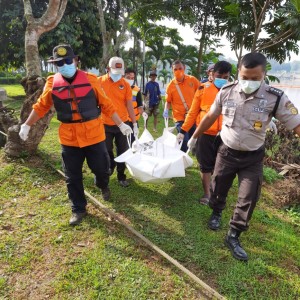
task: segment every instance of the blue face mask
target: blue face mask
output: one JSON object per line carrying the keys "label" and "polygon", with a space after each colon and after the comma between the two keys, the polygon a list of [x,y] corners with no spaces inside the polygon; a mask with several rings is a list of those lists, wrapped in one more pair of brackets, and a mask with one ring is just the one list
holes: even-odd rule
{"label": "blue face mask", "polygon": [[214,84],[217,88],[221,89],[224,85],[228,83],[228,80],[226,79],[219,78],[215,78],[214,80]]}
{"label": "blue face mask", "polygon": [[69,78],[73,77],[76,71],[76,67],[74,63],[73,63],[69,65],[65,63],[63,66],[59,67],[56,68],[58,68],[58,72],[64,77]]}
{"label": "blue face mask", "polygon": [[122,75],[120,74],[113,74],[110,72],[109,71],[110,78],[115,82],[119,81],[122,77]]}

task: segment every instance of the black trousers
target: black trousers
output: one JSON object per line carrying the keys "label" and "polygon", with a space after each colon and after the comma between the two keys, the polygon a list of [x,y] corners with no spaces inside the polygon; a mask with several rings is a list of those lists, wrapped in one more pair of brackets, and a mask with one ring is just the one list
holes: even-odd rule
{"label": "black trousers", "polygon": [[196,148],[196,157],[199,164],[200,169],[202,173],[212,173],[214,169],[217,153],[217,151],[215,143],[216,136],[214,135],[203,134],[197,139]]}
{"label": "black trousers", "polygon": [[250,220],[255,207],[260,196],[263,173],[263,160],[265,152],[263,147],[262,147],[255,151],[238,151],[230,148],[223,144],[219,147],[211,185],[211,195],[209,205],[215,212],[220,212],[225,208],[227,195],[229,190],[236,175],[238,175],[239,189],[238,194],[238,198],[233,215],[230,221],[230,227],[240,231],[244,231],[248,229]]}
{"label": "black trousers", "polygon": [[[187,144],[189,140],[192,136],[194,133],[196,129],[196,125],[194,124],[191,128],[184,136],[183,142],[181,148],[181,149],[183,152],[187,152],[188,149]],[[178,132],[179,133],[184,122],[185,121],[179,121],[175,123],[176,128]]]}
{"label": "black trousers", "polygon": [[81,148],[62,145],[62,159],[64,171],[65,171],[68,195],[71,202],[72,212],[85,212],[87,203],[84,193],[82,170],[83,164],[86,158],[88,165],[95,177],[95,182],[96,186],[102,189],[107,187],[109,182],[109,156],[106,148],[105,141],[99,143]]}
{"label": "black trousers", "polygon": [[[126,180],[125,169],[126,168],[125,163],[116,163],[114,160],[114,155],[113,151],[114,147],[114,142],[115,140],[116,152],[117,156],[121,155],[122,154],[129,149],[129,146],[127,140],[127,136],[123,135],[118,126],[114,125],[113,126],[105,125],[106,143],[106,145],[110,159],[110,163],[111,173],[111,175],[116,167],[117,169],[117,176],[118,180]],[[126,122],[127,125],[130,125],[129,122]]]}

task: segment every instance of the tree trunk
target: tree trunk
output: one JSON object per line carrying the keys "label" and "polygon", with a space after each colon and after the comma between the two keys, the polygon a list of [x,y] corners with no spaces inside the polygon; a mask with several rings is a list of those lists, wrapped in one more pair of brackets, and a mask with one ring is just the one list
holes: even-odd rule
{"label": "tree trunk", "polygon": [[136,59],[137,47],[136,42],[137,40],[135,32],[133,35],[133,58],[132,56],[133,68],[135,70],[137,70],[137,66]]}
{"label": "tree trunk", "polygon": [[102,36],[102,44],[103,42],[102,49],[102,55],[99,66],[100,75],[105,73],[106,68],[110,57],[111,39],[110,35],[106,28],[104,13],[102,5],[102,0],[97,0],[97,6],[99,15],[100,23],[100,29]]}
{"label": "tree trunk", "polygon": [[120,51],[120,47],[126,40],[126,32],[130,18],[129,12],[125,18],[122,2],[123,1],[119,0],[119,21],[121,24],[121,29],[118,36],[116,29],[111,29],[111,32],[107,31],[105,20],[104,12],[102,2],[102,0],[96,0],[99,15],[100,23],[100,29],[102,37],[102,44],[103,42],[102,51],[102,55],[99,66],[100,70],[100,74],[105,74],[105,70],[108,64],[110,57],[115,55],[119,56]]}
{"label": "tree trunk", "polygon": [[25,142],[22,141],[19,136],[20,125],[25,122],[32,109],[32,106],[37,100],[42,93],[45,81],[45,80],[40,77],[36,76],[36,78],[33,77],[29,78],[23,78],[22,83],[26,92],[26,98],[22,107],[21,112],[20,119],[20,123],[13,126],[9,127],[8,132],[7,142],[5,146],[5,153],[9,156],[17,157],[24,152],[30,155],[35,153],[39,144],[47,129],[55,111],[52,109],[41,119],[37,123],[31,127],[29,134],[28,140]]}
{"label": "tree trunk", "polygon": [[23,0],[24,4],[24,13],[27,23],[25,35],[25,57],[27,77],[22,79],[22,84],[26,93],[26,98],[21,109],[20,122],[8,128],[7,135],[7,142],[4,150],[7,155],[12,156],[19,156],[24,152],[31,154],[35,153],[40,142],[47,128],[54,113],[51,109],[48,114],[34,125],[31,129],[29,135],[28,139],[25,143],[20,139],[18,134],[20,129],[20,125],[25,122],[32,109],[32,106],[37,100],[42,93],[45,81],[41,76],[41,66],[38,47],[38,41],[41,34],[49,31],[57,26],[63,15],[67,4],[67,0],[49,0],[48,8],[41,18],[35,19],[33,15],[30,0]]}
{"label": "tree trunk", "polygon": [[204,20],[203,28],[200,40],[199,50],[198,55],[197,72],[197,77],[200,78],[201,72],[201,68],[203,53],[204,47],[206,42],[205,39],[206,34],[207,22],[208,17],[206,13]]}

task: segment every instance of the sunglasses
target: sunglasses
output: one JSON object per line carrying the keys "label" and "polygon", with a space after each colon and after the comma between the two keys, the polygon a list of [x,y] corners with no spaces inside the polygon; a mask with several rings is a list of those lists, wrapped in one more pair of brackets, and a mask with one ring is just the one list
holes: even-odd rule
{"label": "sunglasses", "polygon": [[69,65],[73,63],[73,58],[68,58],[58,61],[56,61],[55,64],[56,66],[61,67],[65,64]]}

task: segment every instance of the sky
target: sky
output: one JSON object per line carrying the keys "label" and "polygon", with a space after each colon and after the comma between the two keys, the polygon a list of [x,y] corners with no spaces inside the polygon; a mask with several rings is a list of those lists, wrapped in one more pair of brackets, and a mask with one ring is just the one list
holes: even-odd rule
{"label": "sky", "polygon": [[[156,23],[159,25],[163,25],[170,28],[177,28],[180,36],[181,36],[183,40],[183,44],[189,45],[193,45],[198,46],[199,43],[194,39],[199,38],[199,35],[195,34],[191,27],[187,26],[183,26],[179,25],[176,21],[166,19],[164,20]],[[233,51],[231,51],[229,43],[224,36],[221,39],[221,44],[225,46],[218,48],[218,52],[224,53],[225,58],[230,58],[236,61],[236,57]],[[300,60],[300,55],[292,54],[291,57],[291,61],[296,60]],[[149,29],[148,34],[152,33]],[[298,44],[299,44],[300,47],[300,41]]]}

